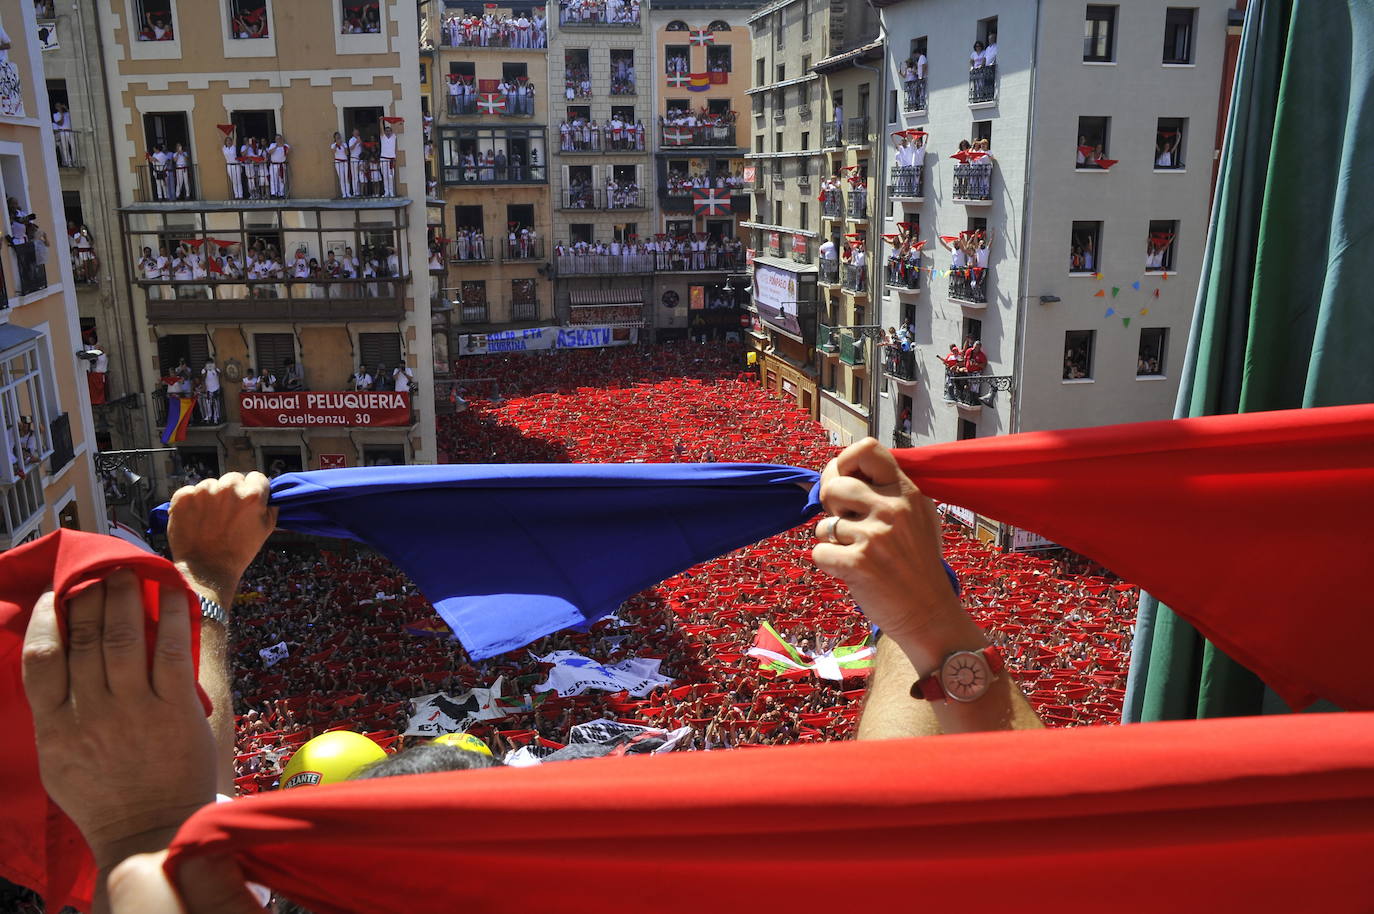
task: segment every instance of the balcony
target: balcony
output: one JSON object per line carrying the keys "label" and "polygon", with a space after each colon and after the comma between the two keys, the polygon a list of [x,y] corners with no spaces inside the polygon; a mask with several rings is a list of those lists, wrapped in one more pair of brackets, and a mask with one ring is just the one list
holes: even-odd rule
{"label": "balcony", "polygon": [[819,263],[819,283],[829,285],[835,285],[839,283],[839,265],[837,260],[833,257],[828,258],[822,257]]}
{"label": "balcony", "polygon": [[927,78],[919,78],[914,80],[906,81],[903,85],[903,110],[908,113],[927,110]]}
{"label": "balcony", "polygon": [[558,209],[563,210],[593,210],[600,209],[602,201],[601,192],[592,187],[571,189],[565,188],[560,195]]}
{"label": "balcony", "polygon": [[447,20],[439,30],[440,37],[439,46],[444,49],[518,49],[543,50],[547,48],[547,36],[543,33],[537,33],[531,28],[520,31],[495,30],[485,34],[481,31],[468,35],[458,24],[458,18]]}
{"label": "balcony", "polygon": [[959,270],[950,270],[948,292],[950,300],[972,306],[987,306],[986,289],[986,271],[975,268],[966,268]]}
{"label": "balcony", "polygon": [[921,271],[919,261],[909,262],[904,259],[893,260],[889,259],[886,265],[885,272],[887,287],[899,291],[914,292],[920,290]]}
{"label": "balcony", "polygon": [[1009,376],[973,375],[946,371],[943,398],[945,402],[955,404],[961,411],[980,412],[983,406],[994,406],[995,392],[1012,390],[1014,378]]}
{"label": "balcony", "polygon": [[485,237],[481,237],[480,244],[471,239],[464,241],[450,241],[447,246],[446,255],[449,262],[460,266],[490,264],[494,259],[494,245],[487,243]]}
{"label": "balcony", "polygon": [[846,138],[848,145],[855,146],[867,145],[870,141],[869,120],[868,116],[850,117],[846,124]]}
{"label": "balcony", "polygon": [[514,302],[511,303],[511,321],[535,321],[539,319],[539,303],[536,301],[528,301]]}
{"label": "balcony", "polygon": [[640,8],[626,3],[621,3],[613,14],[608,14],[607,4],[603,2],[591,3],[573,2],[561,2],[559,10],[559,27],[582,30],[603,29],[623,30],[628,29],[638,30],[640,26]]}
{"label": "balcony", "polygon": [[996,64],[971,69],[969,75],[969,104],[980,104],[994,102],[996,95]]}
{"label": "balcony", "polygon": [[621,210],[644,209],[648,207],[647,197],[641,188],[609,187],[604,190],[604,196],[605,210]]}
{"label": "balcony", "polygon": [[530,118],[534,116],[534,95],[528,94],[494,92],[459,95],[448,94],[446,112],[449,117],[477,117],[490,116]]}
{"label": "balcony", "polygon": [[289,322],[403,319],[409,276],[387,279],[355,280],[245,281],[137,281],[147,294],[147,317],[153,323]]}
{"label": "balcony", "polygon": [[503,263],[520,263],[538,261],[543,261],[545,256],[544,240],[539,238],[529,239],[522,239],[518,237],[513,243],[508,239],[500,244],[500,258]]}
{"label": "balcony", "polygon": [[840,339],[841,333],[838,328],[824,324],[818,324],[817,343],[817,350],[827,355],[838,355],[840,348]]}
{"label": "balcony", "polygon": [[555,273],[558,277],[639,274],[655,273],[655,254],[629,252],[618,255],[606,254],[586,254],[572,253],[556,254],[554,259]]}
{"label": "balcony", "polygon": [[823,219],[837,220],[843,218],[844,206],[844,195],[842,191],[835,190],[825,192],[825,197],[821,205]]}
{"label": "balcony", "polygon": [[699,125],[693,126],[660,124],[660,146],[667,148],[710,147],[736,147],[736,128],[734,124],[718,125]]}
{"label": "balcony", "polygon": [[867,355],[870,341],[861,334],[857,334],[847,330],[842,330],[839,335],[839,357],[841,362],[847,365],[858,367],[867,365]]}
{"label": "balcony", "polygon": [[[159,202],[200,199],[200,178],[197,166],[189,162],[185,167],[179,168],[172,164],[156,164],[149,162],[139,168],[139,202]],[[266,164],[242,163],[240,166],[244,173],[244,197],[257,200],[259,192],[265,197],[270,189],[270,181],[265,189],[259,177],[265,173]]]}
{"label": "balcony", "polygon": [[541,164],[527,166],[521,163],[508,163],[504,169],[492,164],[446,164],[441,167],[441,180],[446,185],[475,186],[485,186],[519,184],[547,184],[547,168]]}
{"label": "balcony", "polygon": [[[224,417],[223,394],[221,389],[218,401],[208,406],[213,415],[207,415],[203,408],[208,402],[203,403],[200,398],[196,398],[188,425],[193,428],[222,428],[226,423]],[[168,416],[169,393],[166,387],[162,386],[151,392],[149,396],[152,404],[155,423],[159,426],[165,426]]]}
{"label": "balcony", "polygon": [[909,432],[893,431],[893,448],[908,448],[912,447],[912,439]]}
{"label": "balcony", "polygon": [[869,221],[867,187],[860,186],[852,188],[848,195],[846,211],[847,218],[852,221]]}
{"label": "balcony", "polygon": [[973,204],[990,204],[992,199],[991,183],[993,168],[993,162],[956,163],[954,170],[952,195],[953,201]]}
{"label": "balcony", "polygon": [[44,507],[42,473],[35,468],[11,485],[0,486],[0,551],[19,545],[21,540],[28,535],[25,528],[43,513]]}
{"label": "balcony", "polygon": [[[455,302],[455,309],[461,324],[483,324],[488,322],[489,313],[488,306],[485,302],[473,304],[463,302],[460,298],[449,299]],[[445,290],[461,296],[461,290]]]}
{"label": "balcony", "polygon": [[823,148],[837,148],[843,146],[843,124],[838,121],[828,121],[823,124]]}
{"label": "balcony", "polygon": [[748,192],[753,193],[762,192],[766,190],[766,186],[768,182],[768,171],[761,165],[753,165],[753,177],[745,181],[745,188]]}
{"label": "balcony", "polygon": [[867,293],[867,268],[850,263],[841,265],[841,284],[844,291],[862,295]]}
{"label": "balcony", "polygon": [[895,379],[901,384],[909,385],[914,384],[917,380],[916,353],[914,349],[903,350],[902,345],[889,343],[883,347],[883,361],[885,374]]}
{"label": "balcony", "polygon": [[919,200],[923,199],[923,165],[907,165],[905,166],[894,166],[891,170],[891,175],[888,191],[889,196],[896,199],[906,199]]}

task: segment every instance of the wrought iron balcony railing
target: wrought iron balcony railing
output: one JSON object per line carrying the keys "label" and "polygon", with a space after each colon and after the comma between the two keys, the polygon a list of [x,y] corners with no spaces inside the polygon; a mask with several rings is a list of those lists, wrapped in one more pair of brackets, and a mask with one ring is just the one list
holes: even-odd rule
{"label": "wrought iron balcony railing", "polygon": [[993,166],[991,162],[958,163],[954,169],[952,196],[955,201],[989,201],[993,198],[991,189]]}
{"label": "wrought iron balcony railing", "polygon": [[865,221],[869,218],[868,211],[868,197],[866,188],[861,186],[850,190],[847,196],[846,216],[851,220]]}
{"label": "wrought iron balcony railing", "polygon": [[903,83],[904,101],[904,112],[910,112],[927,110],[927,78],[919,78],[914,80],[907,81]]}
{"label": "wrought iron balcony railing", "polygon": [[840,332],[838,328],[824,324],[818,324],[817,349],[822,352],[830,354],[838,354],[840,346]]}
{"label": "wrought iron balcony railing", "polygon": [[899,198],[921,198],[923,194],[923,165],[894,166],[891,170],[891,176],[888,191],[890,197]]}
{"label": "wrought iron balcony railing", "polygon": [[835,189],[825,193],[825,198],[822,204],[822,217],[828,219],[841,219],[844,211],[844,193]]}
{"label": "wrought iron balcony railing", "polygon": [[976,67],[970,70],[969,81],[969,103],[973,104],[993,101],[996,95],[996,65],[992,64],[981,67]]}
{"label": "wrought iron balcony railing", "polygon": [[919,262],[911,262],[904,260],[889,260],[886,266],[886,280],[888,287],[912,291],[920,290],[921,272]]}
{"label": "wrought iron balcony railing", "polygon": [[868,143],[870,138],[869,129],[869,118],[865,116],[848,118],[847,125],[846,138],[849,145],[864,145]]}
{"label": "wrought iron balcony railing", "polygon": [[949,271],[948,296],[953,300],[973,304],[987,304],[986,289],[987,271],[976,267]]}
{"label": "wrought iron balcony railing", "polygon": [[903,381],[913,382],[917,380],[916,353],[914,349],[903,349],[901,345],[896,343],[888,343],[883,348],[883,354],[884,370],[887,375]]}
{"label": "wrought iron balcony railing", "polygon": [[842,286],[847,292],[863,293],[867,291],[867,268],[851,264],[841,264]]}
{"label": "wrought iron balcony railing", "polygon": [[944,401],[970,408],[979,408],[993,405],[996,391],[1011,391],[1015,379],[1011,376],[998,376],[947,371],[945,377]]}
{"label": "wrought iron balcony railing", "polygon": [[843,124],[838,121],[828,121],[823,124],[823,146],[829,148],[843,146]]}
{"label": "wrought iron balcony railing", "polygon": [[819,282],[823,284],[839,284],[839,264],[837,259],[831,257],[821,259],[819,265]]}

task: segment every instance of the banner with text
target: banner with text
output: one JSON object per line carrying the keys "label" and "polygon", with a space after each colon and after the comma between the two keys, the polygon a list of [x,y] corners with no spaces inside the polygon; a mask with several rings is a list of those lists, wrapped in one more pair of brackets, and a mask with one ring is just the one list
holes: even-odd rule
{"label": "banner with text", "polygon": [[533,687],[535,692],[554,690],[561,696],[578,696],[590,689],[612,692],[625,691],[635,697],[642,697],[659,686],[672,684],[673,680],[659,673],[660,659],[631,658],[612,665],[605,665],[572,651],[562,650],[543,656],[532,655],[538,662],[552,664],[546,681]]}
{"label": "banner with text", "polygon": [[486,334],[467,334],[459,336],[459,356],[466,356],[496,353],[547,350],[552,349],[579,349],[629,345],[638,342],[638,328],[599,326],[580,327],[543,327],[504,331]]}
{"label": "banner with text", "polygon": [[278,428],[332,426],[349,427],[405,427],[411,424],[410,396],[408,392],[361,391],[357,392],[314,392],[240,393],[240,422],[244,428]]}

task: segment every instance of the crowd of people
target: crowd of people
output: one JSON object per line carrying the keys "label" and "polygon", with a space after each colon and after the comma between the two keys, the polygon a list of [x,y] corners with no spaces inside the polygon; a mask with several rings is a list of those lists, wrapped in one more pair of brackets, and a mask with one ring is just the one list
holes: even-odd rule
{"label": "crowd of people", "polygon": [[525,162],[524,157],[513,151],[508,154],[504,147],[490,148],[480,152],[475,145],[467,145],[462,148],[459,158],[460,178],[462,182],[484,183],[512,181],[516,183],[525,179],[527,163],[531,179],[542,179],[543,171],[539,161],[539,152],[537,148],[529,149],[529,163]]}
{"label": "crowd of people", "polygon": [[718,169],[714,175],[706,171],[699,170],[691,172],[679,167],[670,167],[666,177],[666,190],[669,195],[689,196],[696,189],[711,189],[737,191],[745,185],[742,173],[734,173],[723,167]]}
{"label": "crowd of people", "polygon": [[348,6],[346,2],[343,10],[344,14],[341,25],[341,34],[376,34],[382,31],[378,2],[368,2],[364,1],[357,6]]}
{"label": "crowd of people", "polygon": [[[416,740],[403,736],[417,696],[489,687],[500,676],[505,695],[519,700],[505,718],[474,722],[469,729],[500,753],[523,746],[561,747],[574,724],[608,717],[662,728],[691,727],[690,749],[708,750],[852,737],[864,690],[862,678],[777,680],[746,653],[764,620],[806,656],[865,641],[870,629],[843,589],[808,560],[813,534],[809,524],[683,572],[636,596],[587,632],[562,632],[486,662],[469,659],[410,581],[375,554],[347,547],[288,542],[264,551],[243,580],[232,629],[239,734],[236,773],[241,792],[272,789],[293,749],[318,732],[340,726],[366,733],[393,750]],[[836,450],[807,414],[762,392],[737,346],[683,346],[559,352],[543,356],[471,356],[456,362],[466,410],[439,422],[441,458],[444,462],[743,461],[821,466]],[[1115,722],[1122,703],[1134,589],[1081,561],[998,552],[952,521],[945,526],[945,557],[959,575],[966,604],[1004,653],[1037,710],[1050,726]],[[593,691],[576,697],[534,691],[550,668],[533,657],[568,649],[607,663],[638,656],[662,660],[661,672],[674,682],[643,697]],[[287,656],[270,663],[260,651],[284,643]]]}
{"label": "crowd of people", "polygon": [[951,255],[951,263],[949,272],[951,295],[973,301],[986,301],[986,282],[989,259],[989,250],[994,238],[994,229],[988,228],[983,230],[961,232],[958,236],[939,236],[939,242]]}
{"label": "crowd of people", "polygon": [[924,47],[919,47],[900,65],[899,74],[902,81],[904,94],[904,108],[909,111],[926,110],[928,62]]}
{"label": "crowd of people", "polygon": [[670,108],[667,113],[659,116],[660,127],[664,145],[687,145],[709,143],[718,140],[725,141],[734,129],[737,121],[737,111],[712,111],[708,109],[683,108]]}
{"label": "crowd of people", "polygon": [[585,23],[599,23],[631,26],[640,23],[640,0],[560,0],[559,7],[560,25],[575,25]]}
{"label": "crowd of people", "polygon": [[[387,245],[361,245],[356,256],[352,246],[346,246],[339,256],[330,248],[320,260],[302,244],[286,259],[276,245],[259,238],[250,244],[241,258],[235,251],[241,244],[207,239],[190,239],[170,246],[162,244],[155,253],[151,246],[143,246],[137,265],[141,281],[175,283],[173,291],[176,298],[210,298],[209,283],[249,283],[249,297],[296,297],[291,284],[308,284],[308,297],[372,297],[391,294],[391,284],[375,281],[405,275],[397,250]],[[149,297],[158,297],[154,288]]]}
{"label": "crowd of people", "polygon": [[614,114],[603,124],[599,124],[594,120],[577,116],[561,122],[559,126],[560,150],[566,152],[589,152],[607,150],[641,150],[645,149],[646,133],[643,122],[631,122]]}
{"label": "crowd of people", "polygon": [[643,241],[631,235],[627,240],[557,242],[554,247],[555,265],[559,275],[596,274],[600,273],[705,270],[739,270],[745,267],[745,249],[737,238],[725,238],[704,234],[673,237],[661,234]]}
{"label": "crowd of people", "polygon": [[446,18],[441,25],[441,43],[446,47],[546,48],[548,40],[547,25],[542,5],[536,5],[530,11],[520,10],[512,14],[504,14],[488,10],[482,15],[471,13]]}
{"label": "crowd of people", "polygon": [[960,141],[957,151],[951,156],[958,161],[954,167],[952,195],[956,198],[969,199],[990,199],[993,161],[990,149],[990,140],[986,138],[977,138],[973,140],[964,139]]}
{"label": "crowd of people", "polygon": [[468,116],[498,114],[529,117],[534,115],[536,89],[535,84],[524,76],[496,81],[484,86],[471,77],[451,73],[448,86],[448,112],[450,116]]}
{"label": "crowd of people", "polygon": [[38,223],[36,214],[28,210],[12,195],[6,198],[8,217],[8,232],[5,238],[16,259],[20,294],[26,294],[46,288],[48,284],[47,265],[50,249],[48,236]]}
{"label": "crowd of people", "polygon": [[150,11],[145,13],[137,35],[137,41],[169,41],[174,40],[175,36],[172,20],[170,14],[157,11]]}
{"label": "crowd of people", "polygon": [[945,374],[944,397],[947,401],[972,402],[981,394],[981,386],[975,379],[985,373],[988,363],[988,359],[980,341],[966,336],[962,345],[951,343],[948,350],[940,359]]}

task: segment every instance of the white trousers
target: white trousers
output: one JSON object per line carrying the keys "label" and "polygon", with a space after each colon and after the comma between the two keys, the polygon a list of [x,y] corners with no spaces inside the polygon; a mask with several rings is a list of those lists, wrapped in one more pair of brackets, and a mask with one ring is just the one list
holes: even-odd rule
{"label": "white trousers", "polygon": [[391,158],[382,158],[381,163],[384,195],[390,197],[395,196],[395,160]]}
{"label": "white trousers", "polygon": [[227,163],[226,168],[230,189],[234,199],[242,199],[244,195],[242,167],[239,163]]}
{"label": "white trousers", "polygon": [[346,160],[341,160],[335,159],[334,165],[339,185],[340,196],[346,198],[352,196],[350,188],[348,164]]}

